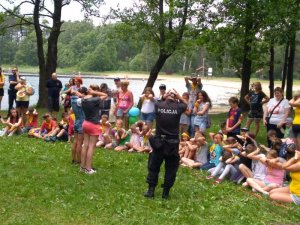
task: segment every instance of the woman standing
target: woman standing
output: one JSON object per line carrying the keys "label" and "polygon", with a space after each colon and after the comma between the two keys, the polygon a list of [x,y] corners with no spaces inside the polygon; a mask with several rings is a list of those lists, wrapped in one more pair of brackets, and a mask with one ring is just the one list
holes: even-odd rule
{"label": "woman standing", "polygon": [[155,118],[155,102],[154,93],[151,87],[146,87],[143,95],[140,97],[142,102],[141,111],[141,120],[144,122],[152,129],[152,124]]}
{"label": "woman standing", "polygon": [[134,103],[133,95],[131,91],[129,90],[128,89],[129,81],[125,80],[127,81],[121,81],[121,89],[118,91],[117,100],[115,112],[117,119],[123,119],[125,128],[127,130],[129,129],[128,112],[130,110]]}
{"label": "woman standing", "polygon": [[80,170],[88,174],[92,174],[96,172],[92,167],[92,159],[95,147],[98,140],[98,137],[100,133],[100,116],[99,109],[101,100],[107,99],[107,94],[99,91],[100,90],[98,85],[91,85],[88,91],[87,95],[82,98],[82,108],[84,112],[85,119],[82,125],[84,137],[82,150],[81,155],[81,166]]}
{"label": "woman standing", "polygon": [[[281,128],[285,129],[285,125],[286,119],[288,116],[290,112],[290,107],[288,99],[284,99],[283,92],[281,88],[277,86],[274,90],[274,98],[271,98],[267,105],[267,109],[264,112],[263,121],[264,119],[264,124],[266,127],[268,132],[270,130],[275,130],[276,132],[276,136],[279,138],[283,138],[285,134],[281,132]],[[271,144],[269,140],[268,139],[269,148]]]}
{"label": "woman standing", "polygon": [[26,124],[26,113],[28,109],[29,105],[29,101],[30,97],[33,93],[33,89],[31,85],[27,84],[26,79],[25,77],[20,77],[20,81],[19,82],[15,87],[15,88],[17,91],[16,98],[16,102],[18,114],[22,119],[23,124]]}
{"label": "woman standing", "polygon": [[4,91],[5,77],[3,73],[1,66],[0,68],[0,111],[1,109],[1,105],[2,99],[4,95]]}
{"label": "woman standing", "polygon": [[197,93],[197,97],[196,101],[194,105],[193,113],[196,115],[194,121],[194,128],[195,132],[200,131],[204,133],[207,127],[208,117],[208,112],[209,110],[212,106],[210,98],[204,90],[202,90]]}
{"label": "woman standing", "polygon": [[72,163],[75,164],[80,164],[82,146],[83,142],[83,135],[82,124],[84,120],[84,113],[83,111],[80,103],[77,102],[81,100],[78,96],[82,96],[86,95],[83,93],[87,92],[87,88],[83,87],[81,89],[81,86],[83,82],[81,78],[79,77],[75,77],[74,80],[74,85],[69,88],[65,93],[71,95],[71,106],[73,111],[75,115],[74,128],[74,139],[72,147]]}
{"label": "woman standing", "polygon": [[292,136],[295,140],[296,145],[297,143],[297,149],[300,149],[300,92],[297,92],[294,97],[289,101],[289,103],[294,109],[294,118],[292,124],[292,132],[290,132],[291,138]]}
{"label": "woman standing", "polygon": [[245,97],[246,102],[250,105],[250,112],[249,110],[246,126],[249,130],[253,120],[255,123],[255,129],[254,133],[256,137],[259,131],[260,121],[262,120],[263,116],[263,104],[267,103],[269,101],[269,97],[262,91],[262,87],[260,82],[256,82],[254,83],[253,84],[253,90],[250,91]]}

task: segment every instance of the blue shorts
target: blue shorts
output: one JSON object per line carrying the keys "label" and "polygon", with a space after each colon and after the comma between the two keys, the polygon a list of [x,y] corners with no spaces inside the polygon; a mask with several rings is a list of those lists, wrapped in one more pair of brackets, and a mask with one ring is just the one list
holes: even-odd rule
{"label": "blue shorts", "polygon": [[119,108],[118,109],[116,115],[118,117],[128,116],[127,112],[126,114],[124,114],[124,110]]}
{"label": "blue shorts", "polygon": [[207,117],[205,116],[196,116],[194,120],[194,126],[197,126],[201,132],[205,132],[207,123],[206,124],[207,120]]}
{"label": "blue shorts", "polygon": [[141,120],[147,122],[153,122],[155,118],[155,112],[151,112],[153,113],[141,113]]}

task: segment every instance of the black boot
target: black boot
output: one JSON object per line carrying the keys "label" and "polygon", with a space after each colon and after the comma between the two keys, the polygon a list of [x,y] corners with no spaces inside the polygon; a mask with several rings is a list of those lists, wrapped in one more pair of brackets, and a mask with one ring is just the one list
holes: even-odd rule
{"label": "black boot", "polygon": [[168,199],[169,197],[170,188],[165,188],[163,189],[162,198],[164,199]]}
{"label": "black boot", "polygon": [[154,194],[155,188],[154,186],[149,186],[148,190],[144,193],[144,197],[150,198],[154,198]]}

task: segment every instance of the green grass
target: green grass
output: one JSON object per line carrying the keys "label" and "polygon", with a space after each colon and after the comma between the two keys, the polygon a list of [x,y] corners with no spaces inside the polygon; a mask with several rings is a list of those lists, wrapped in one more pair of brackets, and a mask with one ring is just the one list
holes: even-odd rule
{"label": "green grass", "polygon": [[[300,220],[299,208],[291,204],[284,205],[276,203],[263,196],[259,198],[254,196],[251,191],[227,182],[214,186],[212,182],[205,179],[206,173],[199,171],[180,167],[175,185],[171,192],[171,198],[167,201],[161,201],[162,190],[158,187],[156,191],[156,196],[154,200],[144,199],[143,194],[147,186],[145,180],[147,173],[147,154],[137,154],[119,153],[98,148],[94,156],[94,165],[99,172],[90,176],[80,173],[78,166],[71,165],[71,154],[70,145],[66,143],[48,143],[21,135],[10,138],[6,137],[1,138],[0,163],[1,190],[0,195],[0,224],[123,224],[274,224],[297,224]],[[219,128],[216,124],[225,119],[226,114],[212,115],[213,126],[210,130],[215,131]],[[259,140],[264,140],[265,132],[261,132]],[[162,168],[159,187],[163,181]]]}

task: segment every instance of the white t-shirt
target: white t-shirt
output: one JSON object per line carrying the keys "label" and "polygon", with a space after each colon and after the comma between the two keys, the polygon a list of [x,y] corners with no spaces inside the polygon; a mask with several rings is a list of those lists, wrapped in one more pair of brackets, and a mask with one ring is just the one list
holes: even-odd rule
{"label": "white t-shirt", "polygon": [[[253,178],[258,179],[262,181],[265,179],[266,175],[266,165],[264,164],[259,160],[252,160],[252,168]],[[257,155],[261,158],[266,157],[264,156],[266,155],[262,154]]]}
{"label": "white t-shirt", "polygon": [[154,112],[155,108],[155,101],[153,100],[148,99],[144,99],[142,104],[141,111],[143,113],[150,113]]}
{"label": "white t-shirt", "polygon": [[[289,102],[287,99],[283,99],[280,103],[274,110],[271,116],[270,120],[270,124],[278,125],[277,124],[283,119],[284,115],[284,113],[285,109],[290,108]],[[267,107],[268,111],[268,114],[270,114],[275,106],[279,103],[280,99],[278,102],[275,98],[272,98],[268,103]]]}

